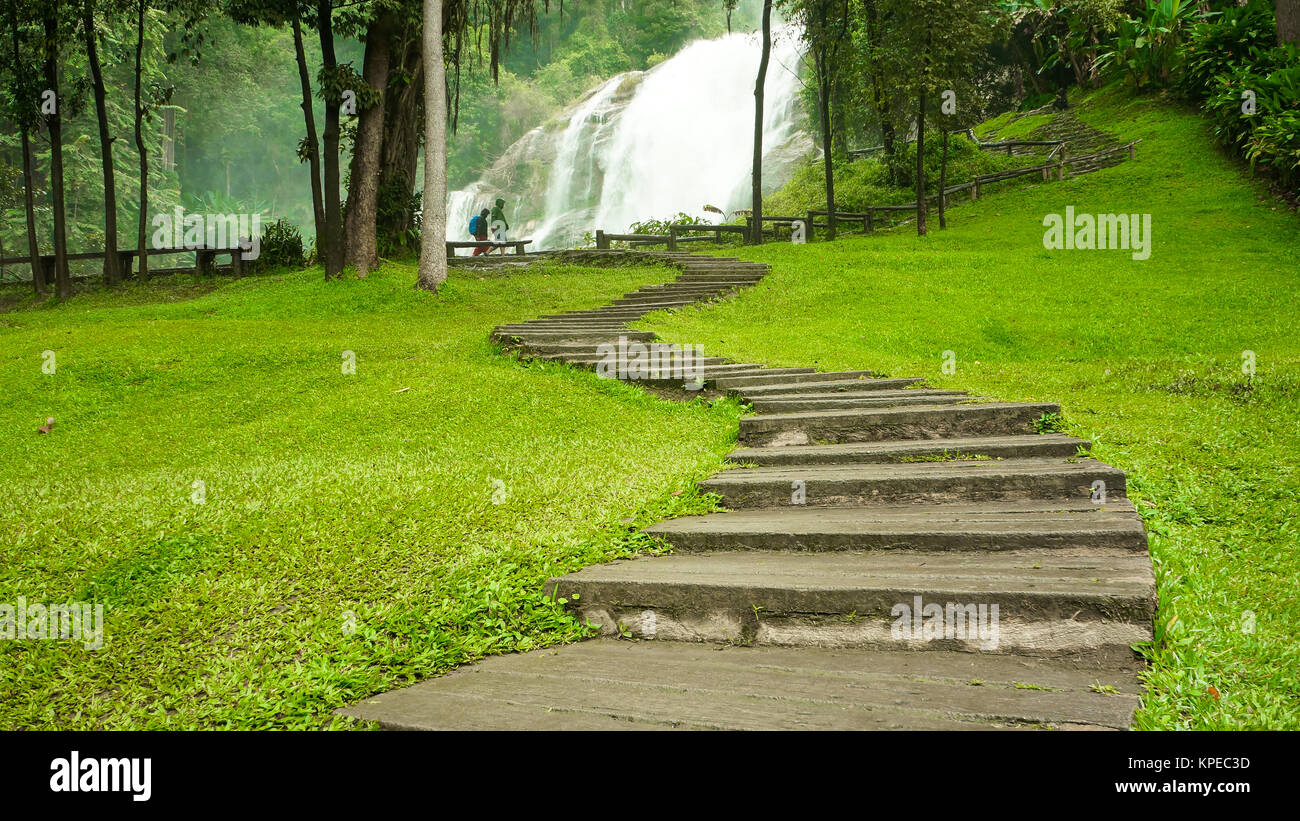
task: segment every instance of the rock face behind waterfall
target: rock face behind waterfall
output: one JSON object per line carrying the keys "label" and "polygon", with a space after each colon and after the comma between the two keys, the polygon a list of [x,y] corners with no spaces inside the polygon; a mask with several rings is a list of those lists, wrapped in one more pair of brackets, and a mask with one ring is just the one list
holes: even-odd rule
{"label": "rock face behind waterfall", "polygon": [[[465,227],[473,215],[499,197],[506,199],[511,236],[534,238],[533,250],[576,246],[597,229],[620,232],[637,220],[669,217],[679,212],[702,214],[705,203],[732,211],[750,206],[750,160],[752,153],[753,86],[760,46],[752,35],[733,34],[716,40],[698,41],[649,71],[623,73],[595,87],[557,117],[521,136],[473,185],[449,195],[449,238],[467,238]],[[786,32],[776,40],[766,91],[764,191],[769,193],[785,183],[798,165],[816,153],[811,137],[801,126],[797,101],[798,81],[793,72],[798,63],[797,34]]]}

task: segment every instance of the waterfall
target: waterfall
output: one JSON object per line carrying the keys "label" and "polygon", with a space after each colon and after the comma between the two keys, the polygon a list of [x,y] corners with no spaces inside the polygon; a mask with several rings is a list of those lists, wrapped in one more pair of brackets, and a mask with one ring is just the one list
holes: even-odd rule
{"label": "waterfall", "polygon": [[[521,137],[476,183],[448,195],[448,238],[465,239],[469,218],[499,197],[506,199],[511,237],[532,237],[531,251],[574,246],[597,229],[624,233],[633,221],[674,216],[679,212],[705,217],[704,204],[724,210],[729,218],[735,210],[749,207],[754,106],[753,90],[761,48],[758,35],[736,33],[712,40],[696,41],[648,71],[622,73],[596,87],[558,117]],[[815,153],[810,136],[800,127],[798,107],[799,30],[784,26],[776,30],[765,88],[764,137],[764,190],[768,193],[786,182],[799,162]]]}

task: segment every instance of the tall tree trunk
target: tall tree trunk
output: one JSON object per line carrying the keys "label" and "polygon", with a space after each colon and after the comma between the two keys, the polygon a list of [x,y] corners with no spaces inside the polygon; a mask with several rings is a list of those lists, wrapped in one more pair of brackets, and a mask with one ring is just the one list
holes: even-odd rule
{"label": "tall tree trunk", "polygon": [[367,28],[362,78],[377,98],[360,113],[353,149],[345,231],[346,241],[346,264],[355,267],[357,277],[364,277],[378,262],[376,217],[385,107],[384,103],[391,53],[391,33],[394,23],[394,14],[385,10]]}
{"label": "tall tree trunk", "polygon": [[110,285],[118,283],[122,279],[120,261],[118,253],[117,218],[114,163],[112,153],[113,139],[110,135],[106,106],[106,92],[96,43],[97,37],[94,21],[95,13],[94,0],[84,0],[82,21],[89,68],[91,75],[100,144],[102,173],[104,186],[105,225],[104,262],[103,273],[105,282]]}
{"label": "tall tree trunk", "polygon": [[312,99],[312,87],[306,59],[299,17],[296,12],[292,19],[292,27],[296,57],[303,100],[300,105],[305,117],[307,160],[311,177],[311,186],[314,227],[314,244],[318,257],[321,251],[321,244],[325,231],[325,220],[322,193],[320,153],[320,147],[316,129]]}
{"label": "tall tree trunk", "polygon": [[923,86],[919,93],[918,109],[916,123],[916,161],[915,176],[916,198],[916,218],[918,236],[927,234],[924,163],[924,116],[926,101],[926,93]]}
{"label": "tall tree trunk", "polygon": [[[764,100],[765,81],[770,60],[771,42],[771,14],[772,0],[764,0],[762,15],[762,47],[759,68],[754,92],[755,104],[751,188],[752,204],[752,228],[750,240],[753,244],[761,244],[763,235],[762,210],[762,175]],[[730,7],[728,13],[728,26],[730,23]]]}
{"label": "tall tree trunk", "polygon": [[940,229],[946,229],[946,180],[949,134],[947,128],[942,128],[942,149],[938,199],[938,210]]}
{"label": "tall tree trunk", "polygon": [[421,247],[418,285],[435,293],[447,278],[446,239],[446,132],[447,106],[443,49],[442,0],[423,0],[423,49],[425,101],[425,158]]}
{"label": "tall tree trunk", "polygon": [[[28,248],[34,290],[37,295],[45,293],[47,287],[44,268],[40,255],[37,238],[34,199],[35,180],[29,132],[31,122],[28,116],[20,114],[18,124],[20,133],[24,182],[24,203]],[[10,5],[11,38],[13,57],[14,82],[13,93],[18,104],[30,106],[31,100],[22,101],[21,83],[18,74],[21,64],[17,2]]]}
{"label": "tall tree trunk", "polygon": [[1278,44],[1293,43],[1300,44],[1300,0],[1275,0],[1275,11],[1277,30]]}
{"label": "tall tree trunk", "polygon": [[400,197],[401,207],[387,209],[377,218],[377,230],[391,241],[404,241],[414,219],[414,212],[409,206],[415,186],[422,123],[424,82],[419,31],[417,27],[410,27],[397,34],[398,50],[401,54],[400,61],[390,59],[390,74],[385,102],[384,133],[380,175],[380,199],[386,201]]}
{"label": "tall tree trunk", "polygon": [[35,182],[31,148],[27,126],[21,126],[21,137],[24,173],[24,202],[30,262],[32,269],[34,291],[39,295],[46,292],[48,285],[45,278],[45,270],[40,254],[37,238],[34,202],[34,192]]}
{"label": "tall tree trunk", "polygon": [[836,225],[834,195],[833,164],[833,145],[830,110],[831,77],[832,67],[828,65],[829,57],[823,53],[816,57],[817,63],[816,70],[818,82],[819,112],[823,146],[825,186],[827,206],[827,221],[826,238],[833,241],[836,236]]}
{"label": "tall tree trunk", "polygon": [[322,71],[325,78],[325,121],[323,137],[323,172],[325,224],[325,239],[323,253],[326,280],[341,276],[343,265],[343,244],[340,193],[339,144],[340,138],[340,96],[337,90],[331,91],[336,82],[337,63],[332,28],[332,0],[318,0],[317,7],[319,36],[322,52]]}
{"label": "tall tree trunk", "polygon": [[148,152],[144,142],[143,125],[144,107],[142,97],[142,57],[144,41],[144,23],[146,14],[147,0],[139,0],[135,67],[134,103],[135,107],[134,136],[139,158],[139,210],[137,228],[137,253],[139,277],[140,281],[146,281],[148,277],[148,250],[147,246],[148,210]]}
{"label": "tall tree trunk", "polygon": [[54,93],[54,111],[46,117],[51,143],[51,198],[53,210],[56,293],[61,300],[71,296],[70,272],[68,267],[61,118],[62,102],[59,95],[57,58],[58,54],[58,33],[57,6],[47,7],[43,22],[45,41],[45,57],[44,70],[47,88]]}

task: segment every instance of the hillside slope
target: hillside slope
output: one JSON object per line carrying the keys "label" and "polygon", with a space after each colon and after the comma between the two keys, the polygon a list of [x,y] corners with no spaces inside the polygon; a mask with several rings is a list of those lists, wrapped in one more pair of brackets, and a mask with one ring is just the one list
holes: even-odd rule
{"label": "hillside slope", "polygon": [[[736,300],[652,316],[641,325],[679,343],[702,344],[710,354],[753,357],[772,364],[927,375],[932,386],[965,388],[1007,400],[1060,401],[1072,432],[1094,439],[1096,457],[1129,472],[1130,488],[1150,532],[1161,597],[1147,693],[1136,725],[1147,728],[1300,728],[1300,651],[1290,627],[1300,621],[1297,543],[1300,517],[1300,348],[1293,328],[1300,287],[1300,221],[1249,179],[1241,166],[1214,147],[1202,117],[1156,98],[1134,98],[1114,87],[1076,101],[1072,116],[1125,140],[1142,138],[1135,160],[1079,178],[1002,191],[952,210],[948,229],[919,239],[910,225],[887,232],[804,245],[776,244],[742,250],[741,257],[772,264],[772,274]],[[1078,213],[1151,215],[1152,250],[1144,261],[1125,250],[1046,250],[1043,219],[1071,207]],[[957,363],[955,373],[944,374],[944,361]]]}

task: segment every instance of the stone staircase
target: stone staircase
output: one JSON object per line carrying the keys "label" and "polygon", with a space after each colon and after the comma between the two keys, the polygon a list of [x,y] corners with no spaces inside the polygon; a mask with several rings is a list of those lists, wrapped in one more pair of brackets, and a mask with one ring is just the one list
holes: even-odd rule
{"label": "stone staircase", "polygon": [[550,580],[547,589],[599,628],[606,638],[521,655],[497,657],[348,708],[344,713],[395,728],[906,728],[1128,728],[1139,700],[1141,660],[1130,645],[1150,639],[1157,597],[1144,526],[1125,494],[1124,472],[1087,457],[1089,442],[1057,433],[1035,433],[1035,423],[1060,410],[1056,404],[999,402],[864,371],[822,373],[810,368],[771,368],[669,349],[639,373],[626,343],[655,344],[654,334],[629,330],[625,324],[652,311],[723,297],[760,281],[767,267],[732,259],[675,254],[640,255],[681,268],[678,279],[628,294],[603,308],[553,315],[496,329],[494,338],[527,354],[630,377],[649,388],[683,396],[732,394],[753,405],[756,415],[743,417],[729,469],[702,483],[730,512],[673,519],[646,530],[673,547],[671,555],[617,561]]}

